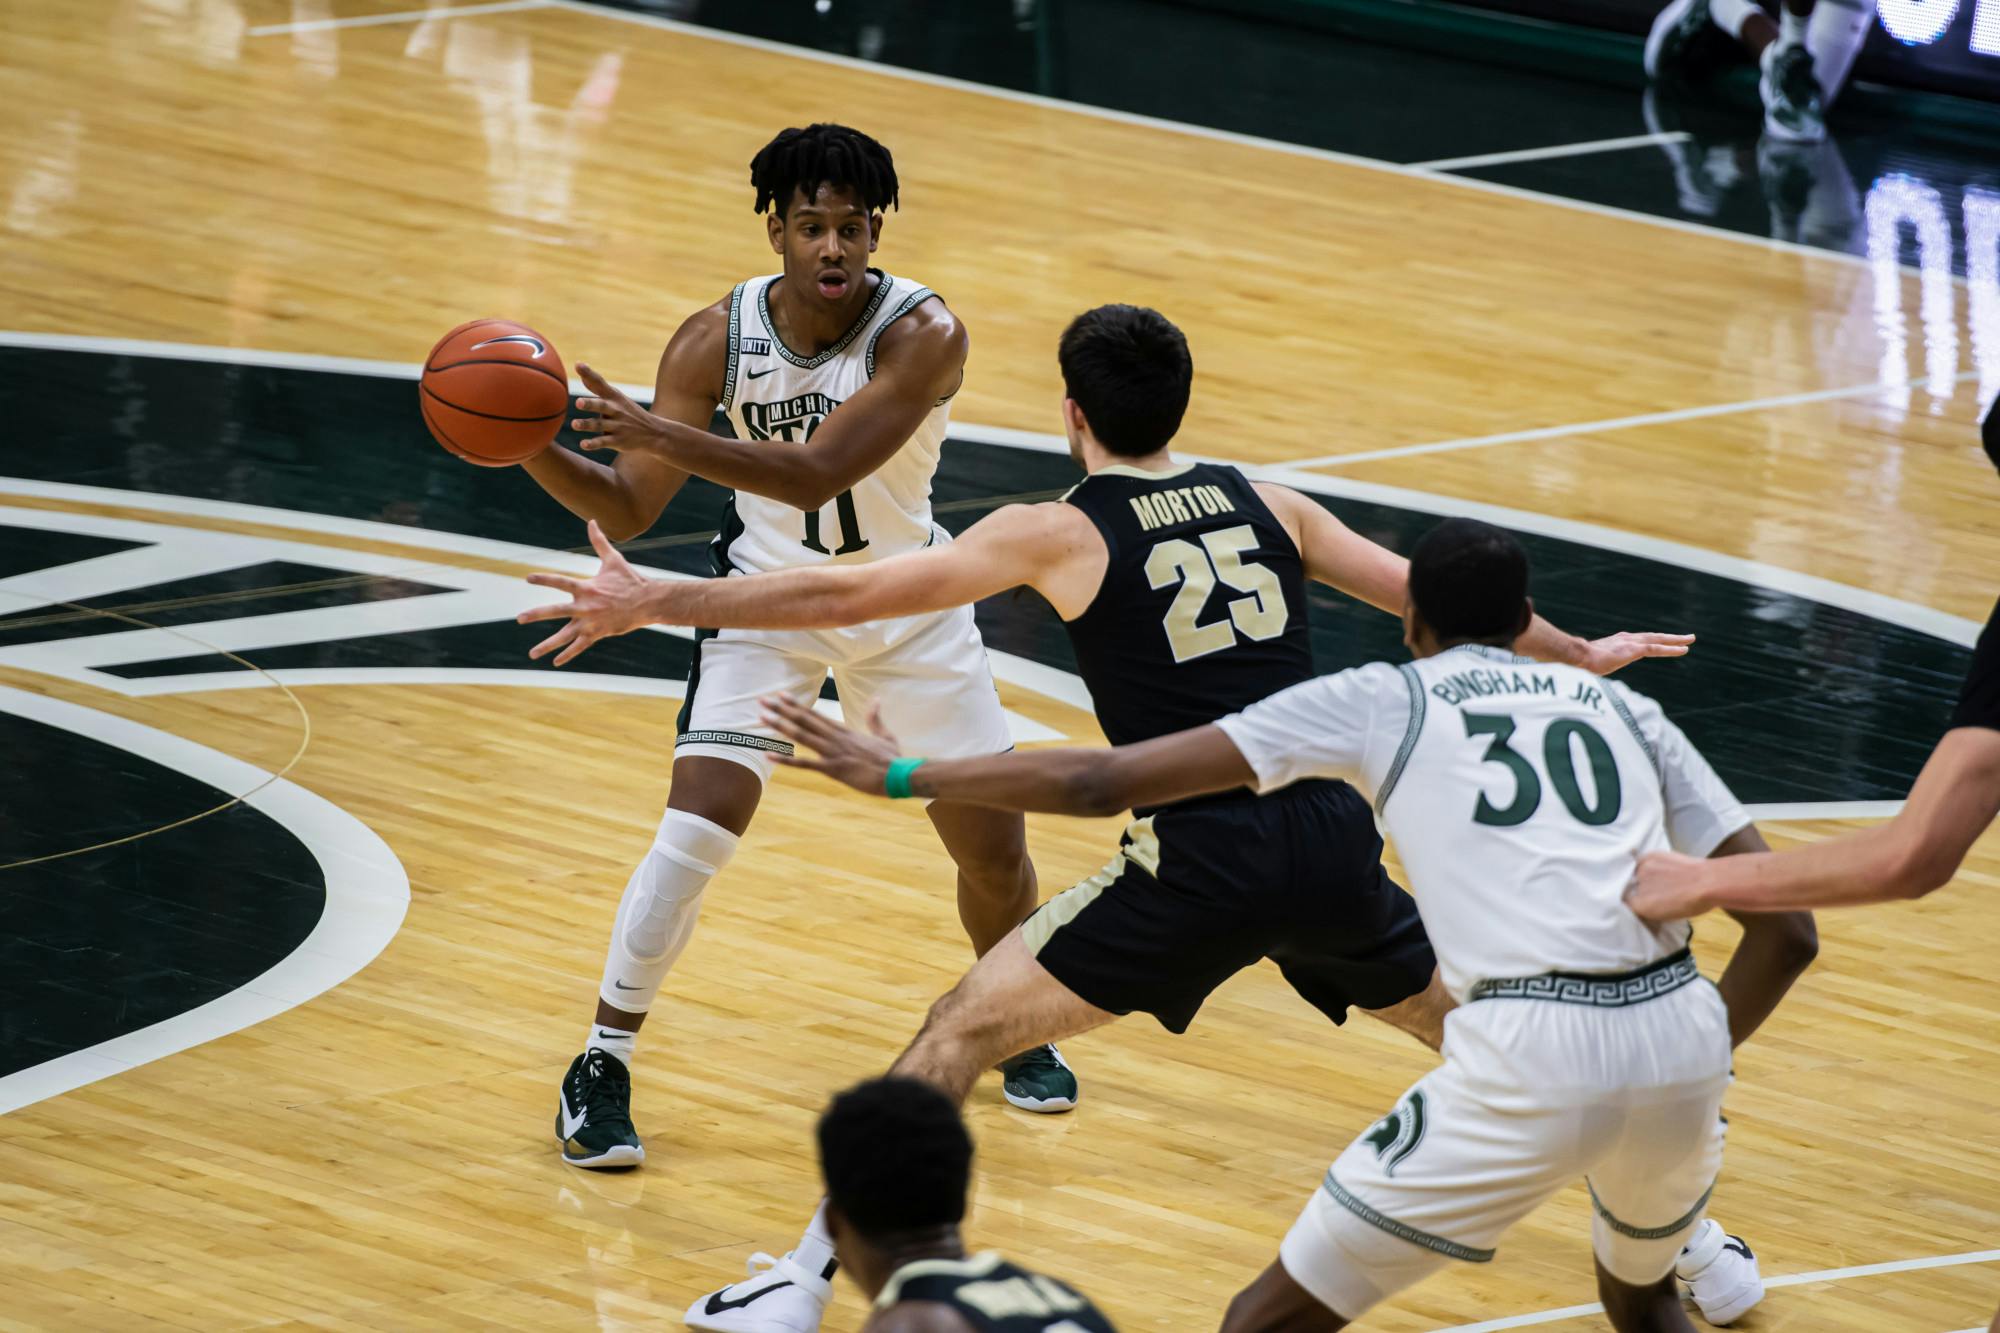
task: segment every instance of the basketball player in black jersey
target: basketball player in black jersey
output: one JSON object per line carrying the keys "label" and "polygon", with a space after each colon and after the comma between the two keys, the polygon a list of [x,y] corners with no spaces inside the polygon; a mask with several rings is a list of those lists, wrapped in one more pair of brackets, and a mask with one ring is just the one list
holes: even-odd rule
{"label": "basketball player in black jersey", "polygon": [[935,1088],[918,1080],[890,1077],[865,1082],[836,1096],[819,1122],[817,1133],[832,1232],[847,1274],[875,1306],[864,1333],[1112,1333],[1113,1325],[1092,1303],[1059,1280],[1018,1268],[993,1251],[967,1256],[958,1230],[966,1209],[973,1146],[955,1105]]}
{"label": "basketball player in black jersey", "polygon": [[[650,623],[797,628],[840,625],[962,604],[1024,585],[1044,595],[1065,623],[1103,731],[1121,745],[1205,724],[1314,675],[1306,618],[1308,577],[1400,616],[1407,590],[1407,562],[1351,530],[1306,496],[1217,464],[1178,464],[1166,452],[1189,402],[1192,364],[1181,332],[1155,311],[1107,305],[1077,317],[1061,339],[1065,426],[1075,457],[1090,474],[1059,503],[1004,506],[951,543],[858,569],[822,568],[723,580],[656,582],[639,577],[593,526],[604,567],[592,581],[538,574],[533,581],[571,594],[572,603],[525,612],[521,620],[570,619],[534,655],[575,648]],[[1103,873],[1053,900],[990,952],[939,1005],[893,1072],[924,1078],[962,1100],[1014,1031],[1081,1032],[1138,1009],[1183,1032],[1209,993],[1232,974],[1270,956],[1299,993],[1338,1023],[1357,1005],[1437,1047],[1447,1006],[1414,902],[1386,876],[1370,807],[1344,782],[1309,782],[1262,799],[1241,792],[1137,812],[1119,855]],[[717,1330],[811,1330],[830,1291],[829,1271],[785,1258],[689,1310],[690,1325]],[[1685,654],[1688,636],[1627,633],[1588,643],[1535,618],[1518,651],[1607,673],[1641,657]],[[1749,979],[1771,970],[1733,963],[1722,984],[1727,998],[1774,1006]],[[825,1253],[823,1211],[795,1253]]]}

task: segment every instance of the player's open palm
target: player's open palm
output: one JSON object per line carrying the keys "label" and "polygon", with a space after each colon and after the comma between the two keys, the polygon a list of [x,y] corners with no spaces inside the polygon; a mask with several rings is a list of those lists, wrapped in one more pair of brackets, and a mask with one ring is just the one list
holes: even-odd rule
{"label": "player's open palm", "polygon": [[1609,675],[1642,658],[1684,656],[1695,641],[1695,635],[1649,632],[1623,632],[1585,643],[1584,658],[1577,664],[1599,676]]}
{"label": "player's open palm", "polygon": [[586,364],[577,363],[577,375],[596,397],[578,397],[575,403],[578,416],[571,421],[572,428],[582,435],[581,448],[587,451],[609,449],[622,451],[645,450],[663,435],[664,421],[640,406]]}
{"label": "player's open palm", "polygon": [[788,696],[770,696],[762,700],[766,721],[783,737],[814,752],[814,758],[799,754],[776,756],[779,763],[823,773],[869,795],[887,795],[886,781],[891,762],[900,756],[900,746],[882,723],[879,705],[871,712],[868,731],[863,732],[836,722]]}
{"label": "player's open palm", "polygon": [[519,624],[567,618],[567,624],[529,651],[532,660],[560,650],[553,664],[562,667],[602,638],[622,635],[651,622],[645,610],[645,597],[655,582],[639,574],[606,537],[595,520],[588,523],[588,537],[601,562],[599,571],[589,581],[559,574],[537,573],[529,575],[528,582],[568,594],[572,601],[533,608],[516,616]]}

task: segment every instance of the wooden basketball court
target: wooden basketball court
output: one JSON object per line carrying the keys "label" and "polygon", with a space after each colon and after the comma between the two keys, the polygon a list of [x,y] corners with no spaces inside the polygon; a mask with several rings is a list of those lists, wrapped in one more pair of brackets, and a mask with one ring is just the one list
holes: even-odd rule
{"label": "wooden basketball court", "polygon": [[[2000,586],[2000,486],[1976,446],[1976,420],[2000,325],[1976,283],[1388,164],[993,92],[560,1],[410,13],[410,0],[0,0],[0,346],[163,366],[161,383],[324,371],[411,394],[396,471],[343,448],[338,404],[206,388],[132,408],[120,376],[13,380],[0,527],[187,555],[172,572],[77,574],[62,597],[0,579],[0,613],[56,617],[91,593],[264,559],[449,590],[371,605],[385,635],[400,607],[460,597],[461,625],[497,624],[542,598],[517,580],[583,540],[524,477],[467,470],[422,437],[408,370],[443,329],[480,314],[522,319],[623,383],[644,384],[678,320],[774,263],[747,191],[747,158],[780,126],[839,118],[890,143],[905,185],[879,260],[941,291],[972,331],[973,358],[956,407],[969,506],[1057,486],[1055,335],[1074,312],[1106,299],[1156,305],[1188,331],[1198,375],[1182,446],[1357,502],[1444,513],[1491,505],[1546,536],[1747,584],[1769,708],[1781,713],[1797,663],[1848,653],[1852,690],[1770,732],[1769,762],[1847,731],[1854,771],[1932,734],[1873,739],[1870,698],[1917,688],[1874,668],[1874,638],[1834,643],[1756,605],[1762,592],[1838,605],[1935,647],[1937,698]],[[0,710],[136,753],[225,792],[295,802],[348,925],[322,919],[298,978],[213,1001],[205,1026],[6,1072],[0,1087],[0,1329],[654,1328],[798,1233],[817,1194],[810,1125],[832,1091],[885,1067],[970,959],[953,911],[950,866],[921,816],[782,773],[641,1039],[634,1110],[650,1160],[626,1176],[568,1169],[549,1140],[554,1085],[586,1029],[611,912],[665,800],[678,689],[569,687],[402,664],[398,675],[274,665],[259,650],[314,633],[237,633],[228,592],[209,614],[163,622],[147,611],[58,650],[0,644]],[[1822,916],[1820,961],[1737,1063],[1726,1171],[1713,1209],[1785,1283],[1740,1327],[1806,1333],[1982,1329],[2000,1298],[1999,835],[1989,835],[1953,887],[1921,903]],[[1226,985],[1183,1039],[1139,1017],[1068,1045],[1085,1101],[1065,1118],[1011,1112],[989,1079],[968,1109],[981,1166],[969,1239],[1076,1280],[1128,1329],[1203,1329],[1269,1256],[1328,1161],[1434,1058],[1365,1019],[1335,1031],[1263,967]],[[1493,1265],[1453,1269],[1362,1322],[1381,1331],[1602,1327],[1596,1314],[1517,1319],[1594,1300],[1581,1188],[1512,1233]],[[203,810],[193,794],[155,819],[78,821],[75,840],[0,846],[9,935],[34,935],[33,893],[75,847],[131,837]],[[1003,643],[1003,700],[1024,735],[1100,740],[1071,678]],[[1099,868],[1119,823],[1030,820],[1045,895]],[[1780,809],[1775,844],[1830,837],[1883,790]],[[59,467],[132,431],[177,443],[120,463],[163,481]],[[167,689],[108,657],[126,663],[227,649],[271,676],[217,663]],[[103,1001],[85,977],[7,1020],[16,1037]],[[171,870],[227,898],[241,845],[222,841]],[[447,491],[463,516],[526,510],[553,536],[426,521]],[[1578,631],[1684,627],[1622,622],[1645,588],[1605,586]],[[1726,692],[1729,646],[1702,647],[1681,669]],[[1717,972],[1735,934],[1721,918],[1700,924],[1698,955]],[[100,910],[123,931],[136,901],[109,884]],[[852,1331],[864,1315],[850,1288],[826,1326]],[[22,749],[17,771],[70,762]]]}

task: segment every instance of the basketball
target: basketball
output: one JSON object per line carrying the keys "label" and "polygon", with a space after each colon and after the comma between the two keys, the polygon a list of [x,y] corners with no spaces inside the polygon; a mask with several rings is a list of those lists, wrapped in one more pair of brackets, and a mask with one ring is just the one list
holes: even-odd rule
{"label": "basketball", "polygon": [[420,381],[420,404],[425,424],[434,438],[450,452],[476,465],[494,467],[519,464],[550,446],[567,411],[569,400],[566,370],[558,353],[544,337],[522,324],[498,319],[480,319],[460,325],[441,338],[426,358]]}

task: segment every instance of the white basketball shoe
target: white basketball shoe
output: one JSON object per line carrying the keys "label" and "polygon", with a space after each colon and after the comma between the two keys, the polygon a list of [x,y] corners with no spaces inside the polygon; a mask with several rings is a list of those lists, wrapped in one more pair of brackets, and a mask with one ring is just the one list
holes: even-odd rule
{"label": "white basketball shoe", "polygon": [[824,1274],[812,1274],[796,1263],[791,1253],[779,1259],[762,1252],[753,1255],[747,1265],[750,1277],[696,1300],[683,1317],[687,1327],[719,1333],[816,1333],[832,1293],[832,1264]]}
{"label": "white basketball shoe", "polygon": [[1707,1322],[1721,1327],[1732,1323],[1760,1302],[1765,1291],[1755,1254],[1741,1238],[1727,1234],[1717,1221],[1705,1218],[1678,1258],[1675,1271]]}

